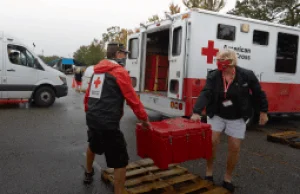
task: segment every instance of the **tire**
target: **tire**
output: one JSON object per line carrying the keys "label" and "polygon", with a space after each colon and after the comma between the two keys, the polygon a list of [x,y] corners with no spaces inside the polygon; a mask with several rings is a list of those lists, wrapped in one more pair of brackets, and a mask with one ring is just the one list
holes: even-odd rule
{"label": "tire", "polygon": [[42,107],[48,107],[52,105],[55,101],[55,94],[54,90],[50,87],[49,87],[45,86],[47,87],[42,87],[37,90],[34,95],[34,100],[36,105]]}

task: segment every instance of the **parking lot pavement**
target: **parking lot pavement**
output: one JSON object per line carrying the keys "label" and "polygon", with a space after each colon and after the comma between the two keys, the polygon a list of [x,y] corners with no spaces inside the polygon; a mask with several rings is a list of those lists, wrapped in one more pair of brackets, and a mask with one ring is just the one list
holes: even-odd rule
{"label": "parking lot pavement", "polygon": [[[86,147],[86,132],[85,117],[83,109],[83,94],[75,93],[71,87],[68,97],[58,99],[52,107],[45,109],[28,106],[0,106],[0,115],[1,121],[0,130],[1,134],[0,139],[0,194],[92,194],[112,194],[112,189],[101,182],[99,170],[96,174],[94,184],[89,187],[82,186],[84,155]],[[299,150],[283,145],[267,142],[265,134],[257,130],[249,130],[242,147],[241,158],[235,172],[234,181],[238,188],[235,193],[246,194],[272,194],[282,193],[295,194],[300,194],[300,157]],[[136,154],[135,124],[137,120],[130,109],[126,108],[124,117],[122,121],[122,129],[128,144],[128,149],[131,162],[140,159]],[[217,156],[215,170],[215,176],[217,183],[221,183],[226,164],[227,147],[226,138],[223,137]],[[197,160],[182,164],[192,172],[204,176],[205,164],[204,160]],[[300,126],[298,117],[293,120],[286,118],[271,121],[268,128],[285,127],[289,125]],[[106,168],[104,156],[96,156],[96,168]],[[156,119],[160,116],[149,112],[152,119]],[[69,81],[71,86],[71,77]]]}

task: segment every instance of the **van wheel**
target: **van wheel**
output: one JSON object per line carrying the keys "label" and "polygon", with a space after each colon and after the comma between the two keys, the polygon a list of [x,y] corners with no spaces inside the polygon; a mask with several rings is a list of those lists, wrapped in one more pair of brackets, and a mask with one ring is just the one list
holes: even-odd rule
{"label": "van wheel", "polygon": [[36,105],[42,107],[48,107],[52,105],[55,101],[55,93],[53,89],[49,87],[41,87],[35,92],[34,99]]}

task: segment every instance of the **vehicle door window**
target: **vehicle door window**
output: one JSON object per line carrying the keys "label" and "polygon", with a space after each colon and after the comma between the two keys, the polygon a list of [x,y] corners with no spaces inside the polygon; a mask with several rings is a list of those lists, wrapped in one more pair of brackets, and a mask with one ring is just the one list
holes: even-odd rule
{"label": "vehicle door window", "polygon": [[179,56],[181,54],[181,50],[182,36],[182,28],[180,27],[178,27],[174,29],[173,34],[173,39],[172,54],[174,56]]}
{"label": "vehicle door window", "polygon": [[275,68],[275,72],[280,73],[286,73],[295,74],[296,72],[297,65],[298,45],[299,37],[296,35],[289,34],[280,32],[279,34],[278,32],[277,52],[276,63]]}
{"label": "vehicle door window", "polygon": [[236,27],[234,26],[222,24],[218,24],[217,37],[219,39],[224,40],[233,41],[235,40],[236,32]]}
{"label": "vehicle door window", "polygon": [[35,59],[33,55],[25,48],[21,46],[13,45],[8,45],[7,49],[8,51],[8,57],[10,62],[15,65],[19,65],[29,67],[34,68],[34,59]]}
{"label": "vehicle door window", "polygon": [[134,39],[130,39],[129,44],[129,51],[130,51],[129,55],[129,59],[137,59],[139,54],[139,39],[137,38],[132,38]]}

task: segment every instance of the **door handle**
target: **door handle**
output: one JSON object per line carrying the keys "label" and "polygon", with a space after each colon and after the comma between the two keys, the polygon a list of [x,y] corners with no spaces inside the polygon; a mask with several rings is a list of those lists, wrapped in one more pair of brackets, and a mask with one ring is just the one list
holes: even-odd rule
{"label": "door handle", "polygon": [[15,69],[8,69],[7,71],[15,72]]}

